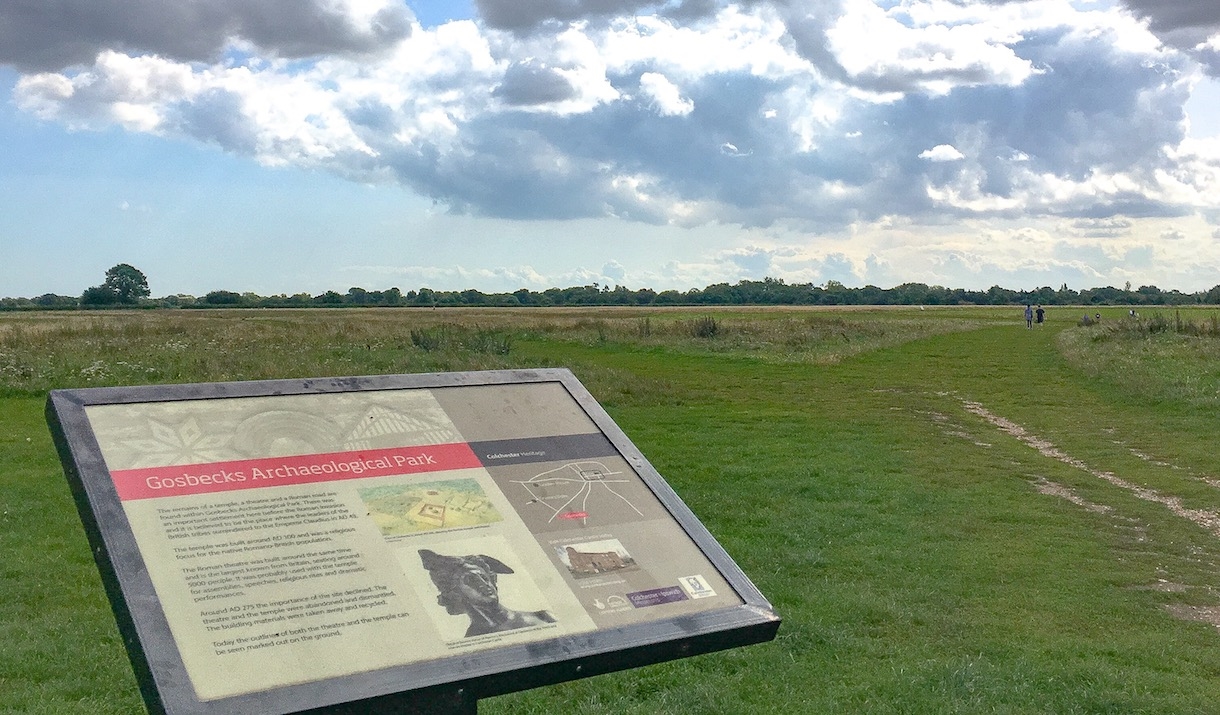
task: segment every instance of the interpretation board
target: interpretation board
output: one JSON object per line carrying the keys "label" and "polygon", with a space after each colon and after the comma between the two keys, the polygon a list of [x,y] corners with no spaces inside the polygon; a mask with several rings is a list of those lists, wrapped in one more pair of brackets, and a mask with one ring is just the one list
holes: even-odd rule
{"label": "interpretation board", "polygon": [[474,704],[479,698],[772,639],[781,621],[768,602],[575,377],[565,369],[550,369],[60,390],[50,393],[46,415],[149,711],[173,715],[274,714],[314,711],[445,712],[443,702]]}

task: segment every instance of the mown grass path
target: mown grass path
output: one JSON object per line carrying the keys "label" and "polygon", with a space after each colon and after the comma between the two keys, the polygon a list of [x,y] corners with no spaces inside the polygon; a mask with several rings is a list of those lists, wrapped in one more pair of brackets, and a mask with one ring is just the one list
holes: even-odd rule
{"label": "mown grass path", "polygon": [[[1220,711],[1220,635],[1205,619],[1219,607],[1220,536],[1186,515],[1220,511],[1220,462],[1212,445],[1220,417],[1200,408],[1139,398],[1116,383],[1088,380],[1068,366],[1056,350],[1056,332],[1075,326],[1065,313],[1041,329],[1027,330],[1015,310],[1010,319],[984,319],[977,329],[936,335],[825,364],[714,350],[715,342],[672,345],[580,340],[533,332],[514,339],[510,366],[565,365],[572,368],[780,611],[785,623],[772,643],[496,698],[480,703],[482,713],[728,714],[747,713],[1211,713]],[[0,400],[0,621],[0,713],[139,713],[139,698],[42,417],[42,398],[11,397]],[[343,351],[344,365],[359,375],[363,352]],[[403,352],[375,346],[364,351],[386,360],[399,360]]]}
{"label": "mown grass path", "polygon": [[745,712],[769,708],[783,712],[976,713],[1213,712],[1219,691],[1216,629],[1171,615],[1214,602],[1217,538],[1203,528],[1067,462],[1047,456],[969,409],[970,405],[1020,425],[1088,465],[1207,509],[1217,504],[1216,492],[1199,477],[1216,471],[1205,446],[1216,425],[1171,405],[1143,405],[1120,392],[1084,382],[1060,359],[1053,342],[1061,323],[1030,331],[1015,323],[934,337],[829,366],[773,365],[752,360],[575,347],[547,358],[587,368],[600,383],[607,369],[622,383],[650,386],[653,391],[604,387],[612,413],[756,581],[786,619],[774,644],[489,702],[488,712],[549,712],[561,706],[596,712]]}

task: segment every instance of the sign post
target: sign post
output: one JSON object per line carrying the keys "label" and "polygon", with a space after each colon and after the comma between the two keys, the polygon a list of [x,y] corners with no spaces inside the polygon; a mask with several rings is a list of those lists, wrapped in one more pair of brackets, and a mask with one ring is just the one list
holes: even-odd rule
{"label": "sign post", "polygon": [[768,602],[571,373],[563,369],[56,390],[47,399],[48,420],[149,711],[174,715],[390,712],[474,713],[479,698],[772,639],[781,621]]}

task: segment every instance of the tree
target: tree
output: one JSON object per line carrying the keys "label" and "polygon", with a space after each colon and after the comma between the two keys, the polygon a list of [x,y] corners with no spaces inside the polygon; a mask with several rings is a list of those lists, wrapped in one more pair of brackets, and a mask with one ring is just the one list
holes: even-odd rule
{"label": "tree", "polygon": [[51,293],[47,293],[32,299],[33,304],[46,308],[74,308],[78,305],[79,299],[75,297],[58,295]]}
{"label": "tree", "polygon": [[207,293],[204,297],[204,303],[211,305],[238,305],[242,303],[242,296],[238,292],[223,290],[217,290]]}
{"label": "tree", "polygon": [[104,285],[89,287],[84,291],[80,299],[80,304],[84,306],[96,306],[113,305],[119,302],[118,297],[114,290]]}
{"label": "tree", "polygon": [[105,275],[105,280],[101,287],[110,290],[114,295],[117,303],[126,304],[136,304],[139,298],[149,297],[150,291],[146,276],[133,266],[125,263],[116,265],[108,270]]}

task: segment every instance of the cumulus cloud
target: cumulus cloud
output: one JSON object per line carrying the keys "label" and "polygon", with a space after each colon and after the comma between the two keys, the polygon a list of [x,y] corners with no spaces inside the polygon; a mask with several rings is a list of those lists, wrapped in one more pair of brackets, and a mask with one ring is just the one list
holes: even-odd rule
{"label": "cumulus cloud", "polygon": [[[1186,138],[1183,107],[1200,68],[1193,56],[1160,43],[1130,13],[1078,10],[1065,3],[879,2],[860,0],[731,3],[707,0],[658,5],[630,0],[478,0],[481,21],[458,21],[409,32],[410,16],[390,0],[335,0],[313,4],[273,0],[248,0],[240,4],[216,3],[184,20],[185,5],[152,13],[150,26],[122,32],[88,24],[92,6],[81,3],[70,18],[55,15],[49,2],[20,22],[42,28],[42,45],[0,43],[10,63],[32,70],[18,80],[14,100],[23,111],[77,128],[111,128],[198,140],[270,165],[308,167],[361,181],[396,182],[456,213],[518,219],[618,218],[655,224],[785,227],[817,233],[897,215],[928,223],[963,217],[1043,216],[1093,220],[1175,216],[1220,208],[1220,149]],[[180,23],[175,34],[155,29],[170,20]],[[53,40],[58,31],[80,46]]]}
{"label": "cumulus cloud", "polygon": [[735,272],[745,278],[752,279],[759,279],[776,273],[774,261],[774,252],[760,247],[751,246],[725,252],[720,256],[721,260],[731,263],[735,267]]}
{"label": "cumulus cloud", "polygon": [[1190,50],[1193,57],[1201,63],[1209,74],[1215,77],[1220,77],[1220,32],[1210,38],[1205,42],[1196,45]]}
{"label": "cumulus cloud", "polygon": [[550,279],[528,265],[503,266],[492,268],[472,268],[461,265],[450,265],[443,267],[413,265],[409,266],[365,265],[349,265],[339,269],[352,282],[358,285],[380,285],[388,283],[402,283],[404,291],[408,285],[426,287],[436,290],[463,290],[478,286],[485,292],[510,292],[524,287],[534,290],[543,290],[552,286]]}
{"label": "cumulus cloud", "polygon": [[1111,217],[1107,218],[1083,218],[1073,221],[1069,227],[1070,232],[1077,236],[1095,238],[1111,238],[1128,235],[1134,225],[1132,221],[1124,217]]}
{"label": "cumulus cloud", "polygon": [[911,26],[909,20],[869,3],[857,5],[858,11],[843,14],[826,32],[826,39],[839,64],[855,84],[875,91],[888,92],[926,91],[941,94],[959,86],[980,85],[1018,85],[1036,71],[1029,60],[1018,55],[1013,45],[1021,38],[997,24],[972,22],[958,24],[933,22]]}
{"label": "cumulus cloud", "polygon": [[348,52],[365,53],[394,44],[409,35],[413,17],[403,4],[387,0],[220,0],[167,3],[156,0],[60,0],[48,2],[22,1],[0,3],[0,62],[26,70],[50,70],[91,62],[99,53],[107,50],[153,54],[184,61],[214,61],[234,40],[242,40],[275,57],[296,58]]}
{"label": "cumulus cloud", "polygon": [[1210,36],[1220,33],[1220,7],[1213,3],[1190,0],[1123,0],[1124,4],[1140,17],[1147,19],[1153,31],[1171,38],[1186,39],[1192,37],[1198,42],[1206,40]]}
{"label": "cumulus cloud", "polygon": [[502,83],[493,90],[493,95],[501,99],[510,105],[523,106],[545,105],[572,99],[577,96],[577,91],[563,74],[543,63],[528,59],[511,65],[505,73]]}
{"label": "cumulus cloud", "polygon": [[860,275],[850,257],[842,253],[829,253],[821,262],[818,272],[824,282],[835,281],[845,284],[854,284],[860,281]]}
{"label": "cumulus cloud", "polygon": [[715,12],[722,5],[716,0],[680,0],[676,2],[658,2],[654,0],[475,0],[475,5],[484,21],[491,27],[518,32],[532,31],[548,25],[563,25],[581,21],[629,16],[646,9],[653,9],[671,17],[688,20],[704,17]]}
{"label": "cumulus cloud", "polygon": [[191,66],[151,56],[135,57],[104,51],[92,67],[72,75],[46,73],[23,77],[16,85],[17,106],[47,119],[57,119],[71,126],[94,127],[116,124],[130,130],[164,134],[185,135],[273,165],[322,165],[341,170],[371,153],[333,102],[326,89],[305,77],[284,77],[269,73],[257,73],[241,67],[196,72]]}
{"label": "cumulus cloud", "polygon": [[933,162],[946,162],[957,161],[965,158],[961,152],[951,145],[945,144],[941,144],[933,147],[922,152],[917,156],[922,159],[926,159]]}
{"label": "cumulus cloud", "polygon": [[1165,43],[1193,55],[1214,76],[1220,77],[1220,6],[1213,2],[1200,2],[1196,0],[1123,0],[1124,4],[1139,18],[1146,20],[1151,30]]}
{"label": "cumulus cloud", "polygon": [[689,114],[694,108],[693,102],[682,96],[680,89],[662,74],[651,72],[645,72],[640,75],[640,90],[655,103],[658,113],[664,116],[681,116]]}
{"label": "cumulus cloud", "polygon": [[887,10],[870,2],[852,2],[848,0],[819,0],[811,3],[793,3],[784,9],[785,24],[798,52],[828,78],[864,90],[883,94],[913,92],[946,93],[959,86],[986,85],[1017,85],[1039,70],[1026,58],[1021,57],[1014,47],[1022,38],[1011,23],[979,21],[978,14],[961,13],[963,17],[942,17],[956,6],[938,2],[930,13],[933,3],[914,3]]}
{"label": "cumulus cloud", "polygon": [[618,261],[610,261],[603,265],[601,270],[602,274],[611,280],[615,284],[621,284],[626,276],[626,270]]}

